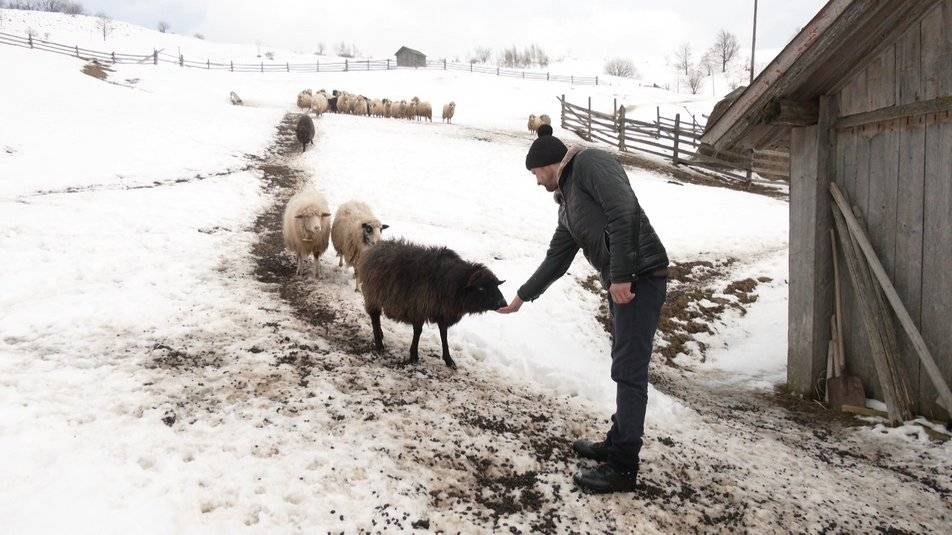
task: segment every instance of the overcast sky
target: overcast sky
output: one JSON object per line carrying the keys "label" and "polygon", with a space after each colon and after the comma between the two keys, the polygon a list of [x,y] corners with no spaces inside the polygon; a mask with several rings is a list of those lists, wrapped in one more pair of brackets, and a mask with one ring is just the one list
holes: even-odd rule
{"label": "overcast sky", "polygon": [[[313,52],[319,42],[329,45],[343,40],[357,45],[363,52],[379,57],[393,54],[401,44],[420,49],[432,57],[465,57],[475,46],[482,45],[495,49],[514,44],[521,47],[536,42],[555,57],[566,54],[583,58],[662,56],[670,54],[678,43],[688,40],[697,51],[708,47],[719,28],[726,28],[738,35],[744,48],[749,47],[754,0],[599,0],[564,2],[533,0],[483,0],[479,2],[455,2],[444,0],[365,0],[358,2],[322,2],[318,0],[81,0],[89,12],[106,11],[115,18],[154,28],[159,19],[168,21],[175,33],[204,33],[210,40],[253,44],[257,39],[270,46]],[[822,0],[759,0],[758,49],[780,49],[826,2]]]}

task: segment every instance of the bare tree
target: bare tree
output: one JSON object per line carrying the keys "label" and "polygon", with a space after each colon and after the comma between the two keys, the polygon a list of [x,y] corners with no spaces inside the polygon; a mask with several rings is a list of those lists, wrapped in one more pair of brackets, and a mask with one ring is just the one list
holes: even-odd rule
{"label": "bare tree", "polygon": [[688,76],[692,64],[693,54],[691,44],[686,42],[678,46],[675,54],[676,68],[687,76]]}
{"label": "bare tree", "polygon": [[604,72],[607,74],[620,77],[631,78],[637,78],[637,71],[632,61],[622,58],[614,58],[607,62],[604,67]]}
{"label": "bare tree", "polygon": [[721,28],[716,38],[714,45],[714,49],[721,62],[722,72],[726,72],[726,65],[735,58],[739,50],[739,43],[737,38],[733,33]]}
{"label": "bare tree", "polygon": [[164,21],[159,21],[161,22],[158,22],[157,28],[160,33],[166,33],[168,32],[170,28],[170,24],[168,22]]}
{"label": "bare tree", "polygon": [[63,2],[63,6],[61,12],[66,14],[75,15],[80,15],[85,13],[85,9],[82,4],[77,2],[67,1],[68,2]]}
{"label": "bare tree", "polygon": [[704,53],[701,58],[698,65],[704,72],[705,70],[707,76],[712,76],[714,68],[718,62],[717,52],[713,47]]}
{"label": "bare tree", "polygon": [[479,63],[483,64],[488,62],[492,55],[492,51],[490,47],[480,46],[475,48],[470,58],[470,63]]}
{"label": "bare tree", "polygon": [[704,73],[702,69],[696,66],[689,68],[687,79],[689,88],[692,94],[697,94],[700,90],[704,77]]}
{"label": "bare tree", "polygon": [[112,32],[113,26],[113,19],[106,13],[101,11],[96,14],[96,26],[98,30],[102,32],[104,42],[107,38],[108,34]]}

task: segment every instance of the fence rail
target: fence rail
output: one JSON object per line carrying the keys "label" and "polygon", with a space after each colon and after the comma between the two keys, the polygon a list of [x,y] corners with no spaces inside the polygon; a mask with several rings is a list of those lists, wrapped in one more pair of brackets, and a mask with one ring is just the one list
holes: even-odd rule
{"label": "fence rail", "polygon": [[690,122],[683,121],[679,113],[673,118],[662,117],[658,108],[654,122],[636,120],[625,117],[625,107],[615,104],[613,113],[598,112],[592,109],[590,97],[586,106],[569,103],[563,94],[559,99],[561,106],[561,127],[575,132],[584,139],[610,144],[621,151],[646,153],[671,160],[676,166],[682,164],[701,169],[729,180],[751,182],[753,172],[770,181],[788,181],[790,161],[789,154],[776,151],[749,151],[745,153],[722,151],[715,153],[699,143],[705,127],[692,117]]}
{"label": "fence rail", "polygon": [[[342,61],[322,62],[318,60],[309,63],[271,62],[244,63],[226,62],[219,60],[186,58],[182,55],[173,55],[158,50],[137,54],[89,50],[75,45],[67,45],[39,39],[31,35],[24,37],[0,32],[0,44],[50,52],[113,64],[176,64],[181,67],[210,70],[223,70],[233,72],[297,72],[338,72],[394,70],[400,68],[393,59],[372,59],[358,60],[346,59]],[[481,65],[453,62],[445,60],[428,60],[425,65],[416,68],[464,71],[515,78],[561,82],[577,85],[600,85],[599,76],[582,76],[555,74],[545,72],[525,71]]]}

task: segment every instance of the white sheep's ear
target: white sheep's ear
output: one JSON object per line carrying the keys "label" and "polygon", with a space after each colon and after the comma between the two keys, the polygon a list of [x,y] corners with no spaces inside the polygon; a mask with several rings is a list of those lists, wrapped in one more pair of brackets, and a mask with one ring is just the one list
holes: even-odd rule
{"label": "white sheep's ear", "polygon": [[381,231],[385,230],[385,229],[389,228],[389,225],[385,224],[381,225]]}

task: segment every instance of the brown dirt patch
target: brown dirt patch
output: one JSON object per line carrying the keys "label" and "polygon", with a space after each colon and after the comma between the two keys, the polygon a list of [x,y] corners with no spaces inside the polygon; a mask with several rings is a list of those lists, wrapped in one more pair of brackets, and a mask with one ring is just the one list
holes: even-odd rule
{"label": "brown dirt patch", "polygon": [[85,74],[101,80],[107,80],[109,75],[114,70],[101,64],[97,60],[93,60],[82,67],[82,72]]}

